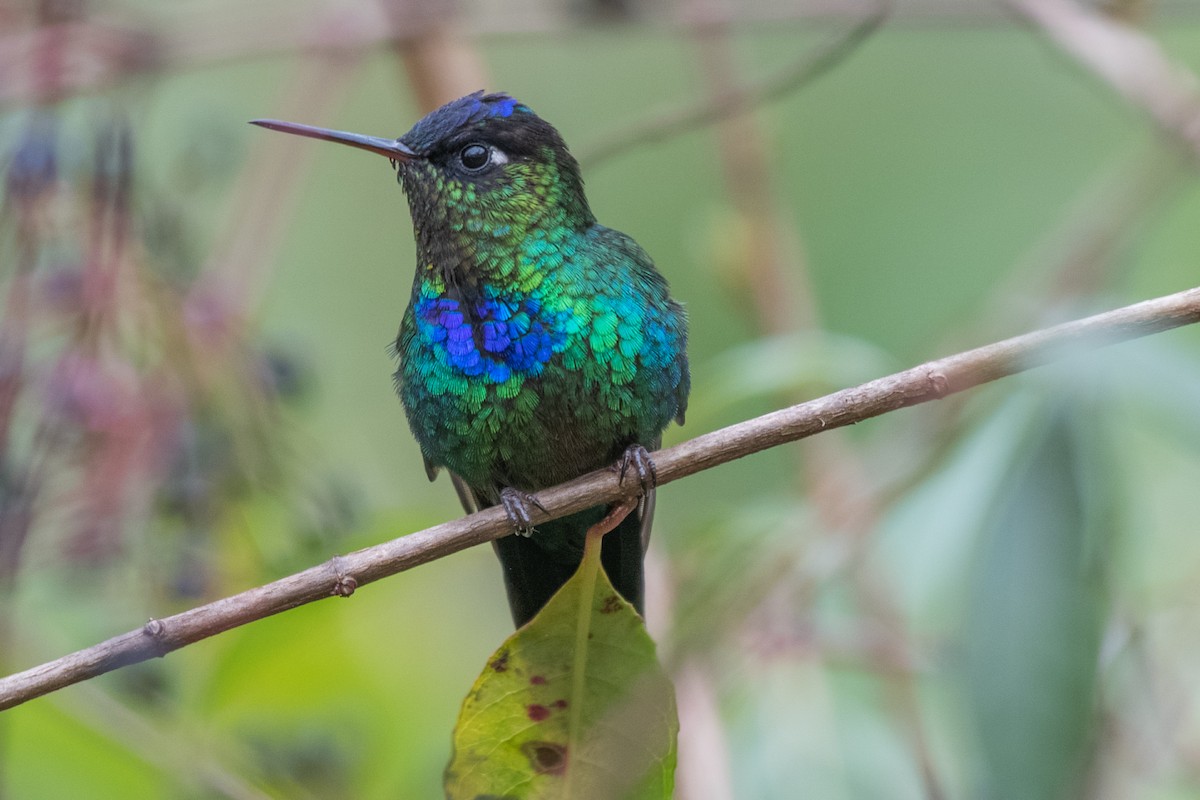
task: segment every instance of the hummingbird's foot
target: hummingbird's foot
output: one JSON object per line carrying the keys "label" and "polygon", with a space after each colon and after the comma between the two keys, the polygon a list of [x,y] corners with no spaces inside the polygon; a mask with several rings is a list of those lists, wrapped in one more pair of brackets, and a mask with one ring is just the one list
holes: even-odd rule
{"label": "hummingbird's foot", "polygon": [[640,444],[632,444],[625,450],[615,467],[619,475],[619,483],[624,484],[626,474],[632,470],[636,475],[644,495],[657,487],[657,470],[648,450]]}
{"label": "hummingbird's foot", "polygon": [[519,535],[528,537],[534,533],[534,528],[530,506],[538,508],[543,512],[547,512],[545,508],[535,495],[512,487],[505,487],[500,494],[501,503],[509,520],[515,528],[515,532]]}

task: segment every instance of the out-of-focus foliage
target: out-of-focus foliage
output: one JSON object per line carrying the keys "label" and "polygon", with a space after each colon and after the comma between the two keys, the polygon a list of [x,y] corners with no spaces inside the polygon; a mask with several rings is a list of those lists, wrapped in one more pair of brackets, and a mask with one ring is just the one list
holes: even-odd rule
{"label": "out-of-focus foliage", "polygon": [[[354,39],[375,6],[207,2],[189,5],[42,3],[43,16],[1,2],[0,53],[20,53],[40,27],[65,34],[37,40],[77,78],[106,58],[125,69],[83,92],[46,86],[40,103],[17,91],[54,60],[0,60],[0,165],[6,186],[0,239],[0,667],[19,670],[164,615],[459,514],[447,481],[429,485],[392,389],[387,349],[408,296],[413,247],[405,204],[385,163],[314,143],[285,143],[244,123],[267,115],[394,136],[420,115],[386,42],[323,50]],[[680,679],[679,794],[690,798],[1187,797],[1199,795],[1200,555],[1200,332],[1184,329],[725,466],[659,490],[648,617],[669,673]],[[1106,307],[1195,285],[1200,255],[1200,184],[1142,117],[984,2],[972,25],[945,25],[911,0],[888,26],[822,79],[756,112],[739,139],[704,128],[584,168],[593,209],[651,252],[691,314],[694,412],[670,442],[893,369]],[[330,601],[295,610],[0,714],[0,792],[9,797],[437,797],[460,700],[510,627],[495,559],[481,547]],[[635,120],[709,96],[712,76],[696,66],[707,45],[666,24],[644,26],[634,19],[599,28],[562,22],[539,5],[479,17],[490,87],[513,92],[553,123],[579,151]],[[842,23],[801,18],[732,26],[728,64],[740,82],[769,73]],[[1184,67],[1200,72],[1200,20],[1188,6],[1150,4],[1146,28]],[[772,220],[753,219],[730,141],[759,147]],[[812,302],[811,318],[764,325],[763,300],[789,291]],[[781,237],[777,285],[745,256],[770,224]],[[279,45],[281,35],[302,29],[314,48]],[[501,19],[535,36],[490,36]],[[243,53],[247,30],[272,44]]]}
{"label": "out-of-focus foliage", "polygon": [[1115,523],[1110,478],[1114,464],[1096,444],[1096,430],[1080,430],[1079,416],[1085,426],[1097,425],[1088,398],[1059,384],[1062,396],[1051,402],[1055,409],[1033,408],[1033,423],[1010,433],[1019,444],[982,523],[975,563],[970,571],[962,655],[968,701],[982,751],[985,770],[978,793],[985,797],[1057,798],[1077,794],[1091,734],[1095,680],[1105,607],[1104,556]]}

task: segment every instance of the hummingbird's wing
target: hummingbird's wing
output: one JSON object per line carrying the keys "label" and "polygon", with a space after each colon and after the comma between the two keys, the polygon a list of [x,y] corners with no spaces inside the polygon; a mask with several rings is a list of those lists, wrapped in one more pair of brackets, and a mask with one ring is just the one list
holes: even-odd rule
{"label": "hummingbird's wing", "polygon": [[[643,559],[649,545],[656,501],[656,489],[652,485],[643,492],[636,510],[637,517],[640,522],[640,534],[641,550]],[[643,445],[647,450],[654,451],[661,448],[661,435]]]}
{"label": "hummingbird's wing", "polygon": [[474,513],[492,504],[480,502],[481,500],[465,481],[456,474],[451,471],[450,475],[452,483],[465,513],[470,514]]}
{"label": "hummingbird's wing", "polygon": [[636,513],[640,522],[640,539],[643,556],[648,549],[656,502],[656,489],[650,489],[644,493],[640,499]]}
{"label": "hummingbird's wing", "polygon": [[427,458],[423,457],[423,464],[428,480],[431,482],[435,481],[440,469],[440,467],[434,464]]}

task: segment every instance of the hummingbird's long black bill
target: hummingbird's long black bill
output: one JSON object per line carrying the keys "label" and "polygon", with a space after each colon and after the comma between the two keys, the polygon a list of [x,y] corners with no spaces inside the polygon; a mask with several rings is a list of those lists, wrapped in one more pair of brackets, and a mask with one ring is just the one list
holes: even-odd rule
{"label": "hummingbird's long black bill", "polygon": [[250,123],[264,128],[300,136],[339,143],[376,153],[397,161],[405,161],[419,158],[418,154],[398,140],[382,138],[270,119],[258,119]]}

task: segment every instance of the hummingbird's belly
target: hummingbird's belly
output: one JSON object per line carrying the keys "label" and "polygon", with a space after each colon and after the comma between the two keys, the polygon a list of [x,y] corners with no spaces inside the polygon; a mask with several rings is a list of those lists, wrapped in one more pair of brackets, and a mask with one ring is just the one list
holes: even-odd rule
{"label": "hummingbird's belly", "polygon": [[535,490],[567,480],[613,461],[629,443],[637,440],[638,420],[609,410],[603,392],[585,392],[579,376],[553,363],[537,377],[519,376],[502,384],[471,383],[462,391],[431,392],[423,381],[403,381],[402,396],[411,427],[429,463],[449,468],[477,489],[495,485]]}
{"label": "hummingbird's belly", "polygon": [[496,485],[534,490],[566,480],[612,462],[632,442],[652,442],[675,414],[668,375],[658,376],[639,369],[657,357],[633,315],[548,303],[539,297],[487,299],[465,313],[458,301],[442,295],[418,298],[408,312],[398,341],[400,394],[414,434],[430,464],[447,467],[478,489]]}

